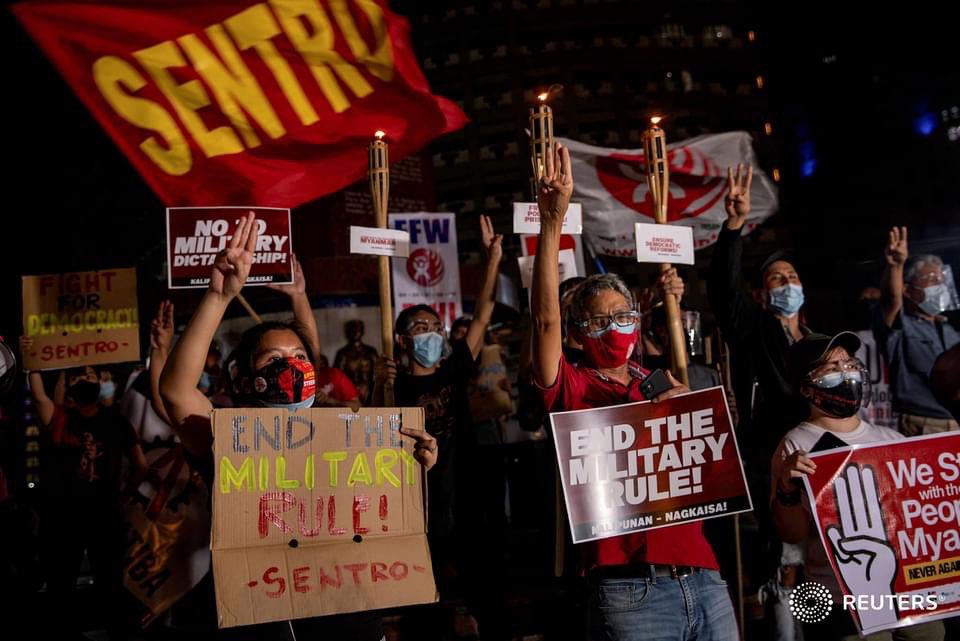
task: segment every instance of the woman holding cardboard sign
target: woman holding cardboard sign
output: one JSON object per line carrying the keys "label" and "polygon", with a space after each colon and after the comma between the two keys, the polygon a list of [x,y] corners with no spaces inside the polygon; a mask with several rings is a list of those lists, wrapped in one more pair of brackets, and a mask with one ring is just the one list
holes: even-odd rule
{"label": "woman holding cardboard sign", "polygon": [[[250,269],[257,240],[257,225],[253,213],[240,220],[227,248],[216,257],[208,289],[172,353],[160,377],[160,393],[167,413],[182,442],[185,451],[197,464],[208,484],[213,482],[212,433],[210,420],[211,402],[196,386],[204,366],[208,349],[227,307],[242,289]],[[313,406],[317,398],[314,355],[310,338],[294,323],[269,322],[260,324],[244,332],[234,353],[237,366],[236,406],[285,408],[292,411]],[[326,638],[381,639],[379,617],[361,614],[330,616],[319,620],[298,621],[297,627],[302,626],[312,634],[321,630]],[[427,470],[435,464],[438,452],[436,441],[426,433],[405,431],[402,427],[400,432],[415,440],[414,456]]]}
{"label": "woman holding cardboard sign", "polygon": [[[646,400],[643,383],[648,373],[631,368],[629,360],[637,344],[638,315],[630,292],[618,276],[608,274],[591,276],[578,286],[571,302],[568,326],[582,345],[586,360],[575,368],[563,357],[560,313],[558,259],[562,223],[574,188],[568,149],[558,145],[545,155],[546,170],[537,190],[542,223],[535,263],[532,295],[534,380],[543,397],[545,406],[552,411],[576,410]],[[714,553],[703,534],[700,521],[596,540],[580,544],[591,585],[590,613],[592,637],[598,641],[663,639],[665,633],[703,641],[734,641],[739,635],[726,585],[720,577]],[[682,282],[674,273],[662,275],[661,287],[670,293],[682,295]],[[654,402],[689,391],[668,374],[672,387],[654,397]]]}
{"label": "woman holding cardboard sign", "polygon": [[[209,288],[172,353],[161,376],[160,391],[166,410],[186,449],[196,457],[209,456],[211,439],[209,423],[210,401],[195,385],[202,372],[208,348],[230,302],[240,293],[250,269],[257,240],[257,228],[254,214],[240,220],[227,249],[218,255],[213,268]],[[282,407],[291,410],[312,407],[316,399],[314,355],[311,346],[312,341],[297,324],[267,321],[244,332],[235,353],[238,370],[239,392],[236,401],[238,406]],[[418,442],[414,454],[428,470],[436,462],[437,452],[435,440],[427,434],[403,432]]]}

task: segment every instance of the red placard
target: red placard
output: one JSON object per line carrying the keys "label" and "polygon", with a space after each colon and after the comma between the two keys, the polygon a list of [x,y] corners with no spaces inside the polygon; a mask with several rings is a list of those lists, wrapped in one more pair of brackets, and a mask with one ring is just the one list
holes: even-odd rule
{"label": "red placard", "polygon": [[844,608],[855,612],[855,619],[864,633],[906,626],[922,621],[955,616],[960,608],[960,435],[954,433],[838,449],[809,455],[816,461],[816,473],[803,477],[821,540],[844,595]]}
{"label": "red placard", "polygon": [[643,402],[593,409],[554,413],[551,417],[566,504],[574,542],[578,543],[747,511],[752,507],[723,389],[718,387],[674,397],[659,403]]}
{"label": "red placard", "polygon": [[185,207],[167,209],[167,239],[168,285],[171,289],[190,288],[203,288],[209,286],[211,270],[217,254],[226,247],[241,218],[249,212],[255,213],[258,226],[258,238],[251,269],[246,282],[246,286],[293,283],[291,251],[292,243],[290,209],[255,207]]}

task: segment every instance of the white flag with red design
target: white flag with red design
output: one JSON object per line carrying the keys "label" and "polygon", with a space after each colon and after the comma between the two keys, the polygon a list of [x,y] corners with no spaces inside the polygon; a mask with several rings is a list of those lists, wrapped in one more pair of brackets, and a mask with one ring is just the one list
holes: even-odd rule
{"label": "white flag with red design", "polygon": [[[714,243],[726,217],[724,202],[727,191],[727,167],[736,167],[739,162],[755,166],[751,191],[751,211],[744,229],[747,233],[777,210],[777,193],[772,181],[762,172],[756,169],[756,159],[748,132],[736,131],[700,136],[668,145],[670,172],[668,223],[693,227],[695,247],[699,249]],[[613,149],[594,146],[567,139],[558,139],[570,152],[575,184],[574,199],[583,206],[583,232],[596,254],[626,257],[635,257],[634,223],[654,223],[652,199],[648,188],[643,149]]]}

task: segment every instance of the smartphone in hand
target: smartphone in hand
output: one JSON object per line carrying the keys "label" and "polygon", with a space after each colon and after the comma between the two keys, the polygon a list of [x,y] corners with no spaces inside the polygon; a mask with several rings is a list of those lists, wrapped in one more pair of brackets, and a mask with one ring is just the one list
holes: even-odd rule
{"label": "smartphone in hand", "polygon": [[665,373],[660,369],[656,369],[647,376],[640,384],[640,388],[646,399],[651,399],[670,389],[674,386],[669,380]]}

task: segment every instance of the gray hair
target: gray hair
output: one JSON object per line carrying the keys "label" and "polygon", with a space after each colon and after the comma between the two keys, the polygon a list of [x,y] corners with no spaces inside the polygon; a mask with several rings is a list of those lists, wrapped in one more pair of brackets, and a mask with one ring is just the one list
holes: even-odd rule
{"label": "gray hair", "polygon": [[610,290],[620,294],[626,299],[628,307],[632,310],[635,306],[633,296],[621,278],[614,273],[592,275],[576,286],[570,302],[569,314],[568,318],[575,322],[583,319],[586,314],[589,301],[602,291]]}
{"label": "gray hair", "polygon": [[905,268],[903,279],[905,283],[910,283],[915,279],[920,268],[925,265],[932,265],[938,267],[942,270],[943,266],[942,260],[938,256],[930,254],[919,254],[910,257]]}

